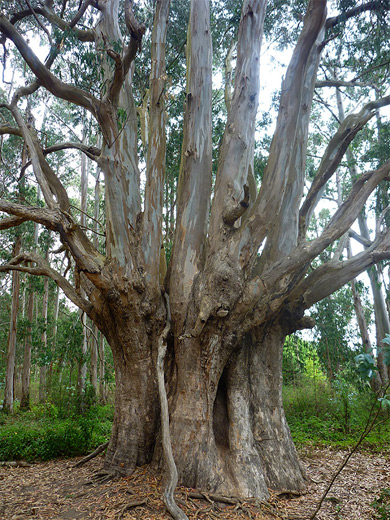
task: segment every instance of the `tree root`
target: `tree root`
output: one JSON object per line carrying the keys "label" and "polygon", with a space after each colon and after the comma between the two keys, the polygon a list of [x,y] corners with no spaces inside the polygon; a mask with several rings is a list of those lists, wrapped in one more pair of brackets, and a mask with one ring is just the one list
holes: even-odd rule
{"label": "tree root", "polygon": [[113,472],[101,471],[103,472],[98,472],[93,475],[91,479],[92,480],[86,481],[84,485],[94,485],[98,484],[99,485],[114,479],[118,478],[117,474]]}
{"label": "tree root", "polygon": [[160,400],[161,414],[162,449],[167,472],[167,481],[163,495],[163,500],[167,510],[175,520],[188,520],[187,516],[177,505],[174,498],[174,492],[178,482],[178,478],[177,469],[174,460],[172,449],[169,425],[169,416],[167,395],[165,390],[164,369],[164,360],[167,348],[167,337],[170,330],[170,317],[169,298],[165,294],[167,316],[166,321],[166,325],[159,338],[158,343],[158,354],[156,368],[159,396]]}
{"label": "tree root", "polygon": [[130,502],[122,508],[119,514],[118,515],[118,520],[120,520],[124,515],[127,511],[133,508],[145,505],[147,504],[147,499],[142,499],[144,500],[137,500]]}
{"label": "tree root", "polygon": [[82,459],[72,466],[74,468],[80,467],[81,466],[90,460],[96,457],[108,447],[109,442],[107,442],[102,444],[97,448],[90,454]]}

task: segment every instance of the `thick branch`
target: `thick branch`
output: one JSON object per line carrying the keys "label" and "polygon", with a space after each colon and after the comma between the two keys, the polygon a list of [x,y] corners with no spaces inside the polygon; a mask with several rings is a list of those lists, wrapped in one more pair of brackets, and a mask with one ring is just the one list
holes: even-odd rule
{"label": "thick branch", "polygon": [[[7,272],[13,270],[27,273],[39,276],[46,276],[55,281],[57,285],[61,288],[67,297],[76,305],[90,316],[93,309],[93,307],[91,303],[80,296],[68,281],[63,276],[53,269],[50,266],[48,262],[38,255],[34,253],[22,253],[15,257],[7,264],[0,266],[0,272]],[[33,267],[23,265],[25,263],[33,263],[37,266]]]}
{"label": "thick branch", "polygon": [[80,271],[83,271],[90,281],[98,288],[103,291],[106,290],[106,284],[100,275],[104,262],[104,258],[93,246],[86,236],[75,222],[69,213],[63,211],[59,208],[39,208],[12,203],[6,200],[0,199],[0,210],[12,215],[41,224],[48,229],[58,232],[60,234],[62,242],[67,245]]}
{"label": "thick branch", "polygon": [[7,134],[23,137],[23,135],[20,129],[18,128],[6,125],[0,125],[0,135],[7,135]]}
{"label": "thick branch", "polygon": [[238,36],[237,57],[234,92],[231,100],[218,163],[218,168],[210,219],[209,233],[211,248],[217,248],[220,240],[220,231],[223,226],[223,214],[228,207],[239,204],[243,185],[248,183],[248,178],[253,167],[254,132],[259,99],[260,81],[260,54],[266,5],[265,0],[245,0],[242,5],[241,16]]}
{"label": "thick branch", "polygon": [[[268,220],[262,231],[263,234],[268,226],[267,241],[265,247],[256,267],[256,272],[260,273],[270,265],[291,251],[297,245],[299,225],[299,210],[304,190],[308,135],[311,109],[315,82],[321,53],[324,34],[323,25],[319,25],[317,36],[312,44],[303,69],[300,61],[305,56],[307,49],[303,52],[299,41],[289,68],[289,73],[286,77],[287,83],[283,87],[278,118],[278,124],[264,178],[266,184],[260,189],[257,212],[260,218],[264,218],[263,211],[268,211]],[[324,6],[318,10],[308,6],[308,16],[319,17],[317,24],[322,18],[322,24],[325,20]],[[309,30],[303,44],[309,45],[313,36]],[[300,84],[300,88],[291,92],[289,86],[291,82]],[[258,245],[263,238],[260,231],[256,241]],[[306,21],[301,37],[306,34]],[[257,250],[253,249],[252,256],[257,255]],[[283,139],[288,140],[288,145],[284,144]],[[297,107],[291,107],[295,102]],[[280,192],[275,191],[279,186]],[[316,28],[315,23],[312,30]],[[314,23],[310,22],[309,27]],[[273,200],[277,201],[276,205]]]}
{"label": "thick branch", "polygon": [[244,188],[244,196],[242,200],[237,204],[225,208],[223,215],[223,221],[229,226],[233,227],[234,223],[242,216],[249,206],[249,187],[245,183]]}
{"label": "thick branch", "polygon": [[[143,36],[146,30],[146,25],[138,23],[134,15],[132,8],[132,0],[125,0],[125,22],[131,36],[130,44],[129,44],[124,56],[123,60],[124,74],[126,75],[129,70],[130,66],[136,55],[137,51],[141,48],[141,44]],[[159,2],[156,8],[156,12],[160,11]],[[163,10],[165,9],[163,6]]]}
{"label": "thick branch", "polygon": [[[389,176],[390,170],[390,160],[377,170],[368,172],[360,177],[353,185],[349,197],[340,207],[324,230],[320,237],[308,243],[301,243],[289,254],[285,256],[278,262],[274,264],[261,275],[253,278],[248,284],[238,311],[243,313],[248,312],[259,302],[266,301],[270,298],[270,290],[275,287],[277,283],[286,278],[291,273],[295,274],[298,279],[302,277],[310,262],[332,243],[346,233],[356,219],[364,204],[377,185]],[[387,253],[382,251],[382,247],[377,240],[374,244],[379,247],[375,253],[376,262],[380,260],[379,256]],[[275,294],[272,298],[272,305],[276,308],[282,295],[277,299]]]}
{"label": "thick branch", "polygon": [[0,31],[13,42],[32,71],[43,86],[55,96],[85,108],[97,117],[98,100],[94,98],[91,94],[73,86],[66,84],[54,76],[49,70],[39,59],[19,33],[4,15],[0,13]]}
{"label": "thick branch", "polygon": [[372,87],[372,84],[368,83],[362,83],[355,81],[357,80],[346,81],[333,79],[331,80],[327,80],[317,81],[315,84],[315,88],[332,87]]}
{"label": "thick branch", "polygon": [[[297,191],[290,200],[295,206],[295,201],[300,198],[302,191],[302,162],[304,166],[305,148],[308,120],[312,97],[312,89],[308,86],[313,85],[319,56],[319,46],[322,40],[326,11],[326,2],[312,0],[308,6],[303,29],[296,45],[283,83],[276,129],[271,145],[269,157],[258,198],[248,214],[249,219],[245,231],[248,251],[243,254],[248,260],[255,255],[259,246],[267,235],[274,224],[284,211],[283,204],[289,197],[289,190]],[[300,176],[295,178],[299,184],[300,188],[294,185],[294,178],[295,174]],[[281,224],[281,229],[275,232],[277,240],[283,228]],[[289,215],[286,210],[284,217]],[[273,249],[270,254],[274,254]]]}
{"label": "thick branch", "polygon": [[356,135],[375,114],[377,109],[390,104],[390,95],[380,99],[381,100],[372,101],[365,105],[358,114],[349,114],[340,125],[336,133],[327,146],[316,175],[300,211],[300,235],[303,239],[313,211],[321,196],[323,189],[336,170],[348,146],[352,141]]}
{"label": "thick branch", "polygon": [[156,6],[151,48],[151,67],[149,95],[146,97],[150,100],[149,117],[150,126],[147,141],[147,167],[145,191],[145,196],[142,243],[142,248],[147,271],[152,284],[159,284],[160,256],[162,240],[162,228],[166,143],[166,116],[164,98],[166,76],[165,61],[166,38],[170,0],[161,0]]}
{"label": "thick branch", "polygon": [[21,131],[29,152],[35,175],[44,195],[45,201],[49,208],[54,208],[58,203],[62,210],[68,211],[69,207],[69,201],[67,193],[56,175],[44,158],[43,152],[34,129],[26,124],[19,111],[16,105],[10,105],[10,109]]}
{"label": "thick branch", "polygon": [[356,16],[364,12],[369,11],[383,10],[383,2],[379,1],[371,1],[351,9],[345,12],[333,17],[327,19],[325,27],[328,29],[332,28],[339,24],[344,22],[351,18]]}
{"label": "thick branch", "polygon": [[378,238],[371,246],[361,253],[343,262],[328,262],[322,265],[309,274],[306,278],[296,289],[296,293],[303,296],[304,305],[307,309],[317,302],[328,296],[373,265],[384,259],[390,259],[390,229],[386,234]]}
{"label": "thick branch", "polygon": [[61,218],[59,209],[51,209],[36,207],[26,206],[10,202],[0,198],[0,210],[14,216],[25,220],[25,221],[29,220],[38,223],[51,230],[56,230]]}
{"label": "thick branch", "polygon": [[[81,6],[78,12],[70,22],[67,22],[60,17],[56,15],[52,9],[46,6],[42,8],[38,7],[34,8],[35,13],[44,17],[49,21],[64,31],[71,28],[79,40],[85,42],[94,42],[94,35],[93,31],[82,30],[75,28],[75,26],[81,18],[87,9],[94,2],[91,0],[86,0]],[[33,15],[31,8],[26,10],[21,11],[13,15],[10,22],[13,26],[25,18]]]}
{"label": "thick branch", "polygon": [[14,216],[10,217],[4,218],[0,220],[0,230],[4,230],[19,226],[20,225],[26,221],[26,219],[22,217],[17,217]]}
{"label": "thick branch", "polygon": [[212,49],[209,0],[192,1],[188,31],[187,54],[186,110],[184,118],[183,139],[178,188],[177,223],[171,262],[170,289],[172,317],[176,326],[184,317],[183,308],[188,301],[194,277],[203,268],[204,254],[204,246],[208,223],[211,188],[212,161],[211,116],[212,90]]}
{"label": "thick branch", "polygon": [[348,234],[349,234],[350,237],[354,239],[365,247],[369,247],[372,245],[372,241],[360,235],[354,231],[352,230],[350,230]]}

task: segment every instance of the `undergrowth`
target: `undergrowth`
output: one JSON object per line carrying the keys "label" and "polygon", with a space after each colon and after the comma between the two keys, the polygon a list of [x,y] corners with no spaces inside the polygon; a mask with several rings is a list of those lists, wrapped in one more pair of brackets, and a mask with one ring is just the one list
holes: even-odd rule
{"label": "undergrowth", "polygon": [[113,410],[111,406],[92,406],[84,415],[73,415],[67,418],[61,416],[56,405],[50,403],[34,406],[30,411],[19,411],[12,415],[0,414],[0,461],[23,460],[27,461],[42,460],[48,460],[56,458],[77,456],[86,454],[108,440],[111,432]]}
{"label": "undergrowth", "polygon": [[[368,387],[357,390],[352,383],[347,382],[340,377],[331,384],[325,377],[316,380],[304,375],[296,385],[285,386],[283,390],[284,406],[288,423],[290,427],[294,442],[299,447],[310,445],[332,447],[340,449],[346,449],[352,447],[365,429],[369,415],[374,403],[377,399]],[[362,447],[367,450],[375,452],[382,452],[390,449],[390,417],[389,410],[383,409],[379,415],[375,428],[368,434],[363,443]],[[375,406],[379,406],[378,402]]]}

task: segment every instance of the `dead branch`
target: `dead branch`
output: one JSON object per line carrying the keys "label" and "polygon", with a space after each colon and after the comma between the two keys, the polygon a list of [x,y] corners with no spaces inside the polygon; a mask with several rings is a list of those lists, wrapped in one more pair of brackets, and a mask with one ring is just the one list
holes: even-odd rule
{"label": "dead branch", "polygon": [[5,467],[30,467],[34,465],[24,461],[0,461],[0,466]]}
{"label": "dead branch", "polygon": [[237,204],[235,204],[230,207],[226,208],[224,212],[222,217],[224,222],[229,226],[233,227],[234,223],[242,216],[249,206],[249,186],[245,184],[243,188],[244,188],[244,196],[242,200]]}
{"label": "dead branch", "polygon": [[105,450],[108,446],[109,442],[106,442],[102,444],[97,448],[90,454],[82,459],[72,466],[72,468],[76,468],[81,466],[83,465],[97,456]]}

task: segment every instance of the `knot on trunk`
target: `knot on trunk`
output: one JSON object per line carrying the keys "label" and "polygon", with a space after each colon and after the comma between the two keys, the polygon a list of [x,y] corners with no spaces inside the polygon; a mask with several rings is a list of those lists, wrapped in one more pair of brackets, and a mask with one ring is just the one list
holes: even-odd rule
{"label": "knot on trunk", "polygon": [[249,186],[244,184],[244,196],[242,200],[238,204],[234,203],[227,204],[222,216],[224,223],[230,227],[233,227],[235,222],[242,216],[249,206]]}

